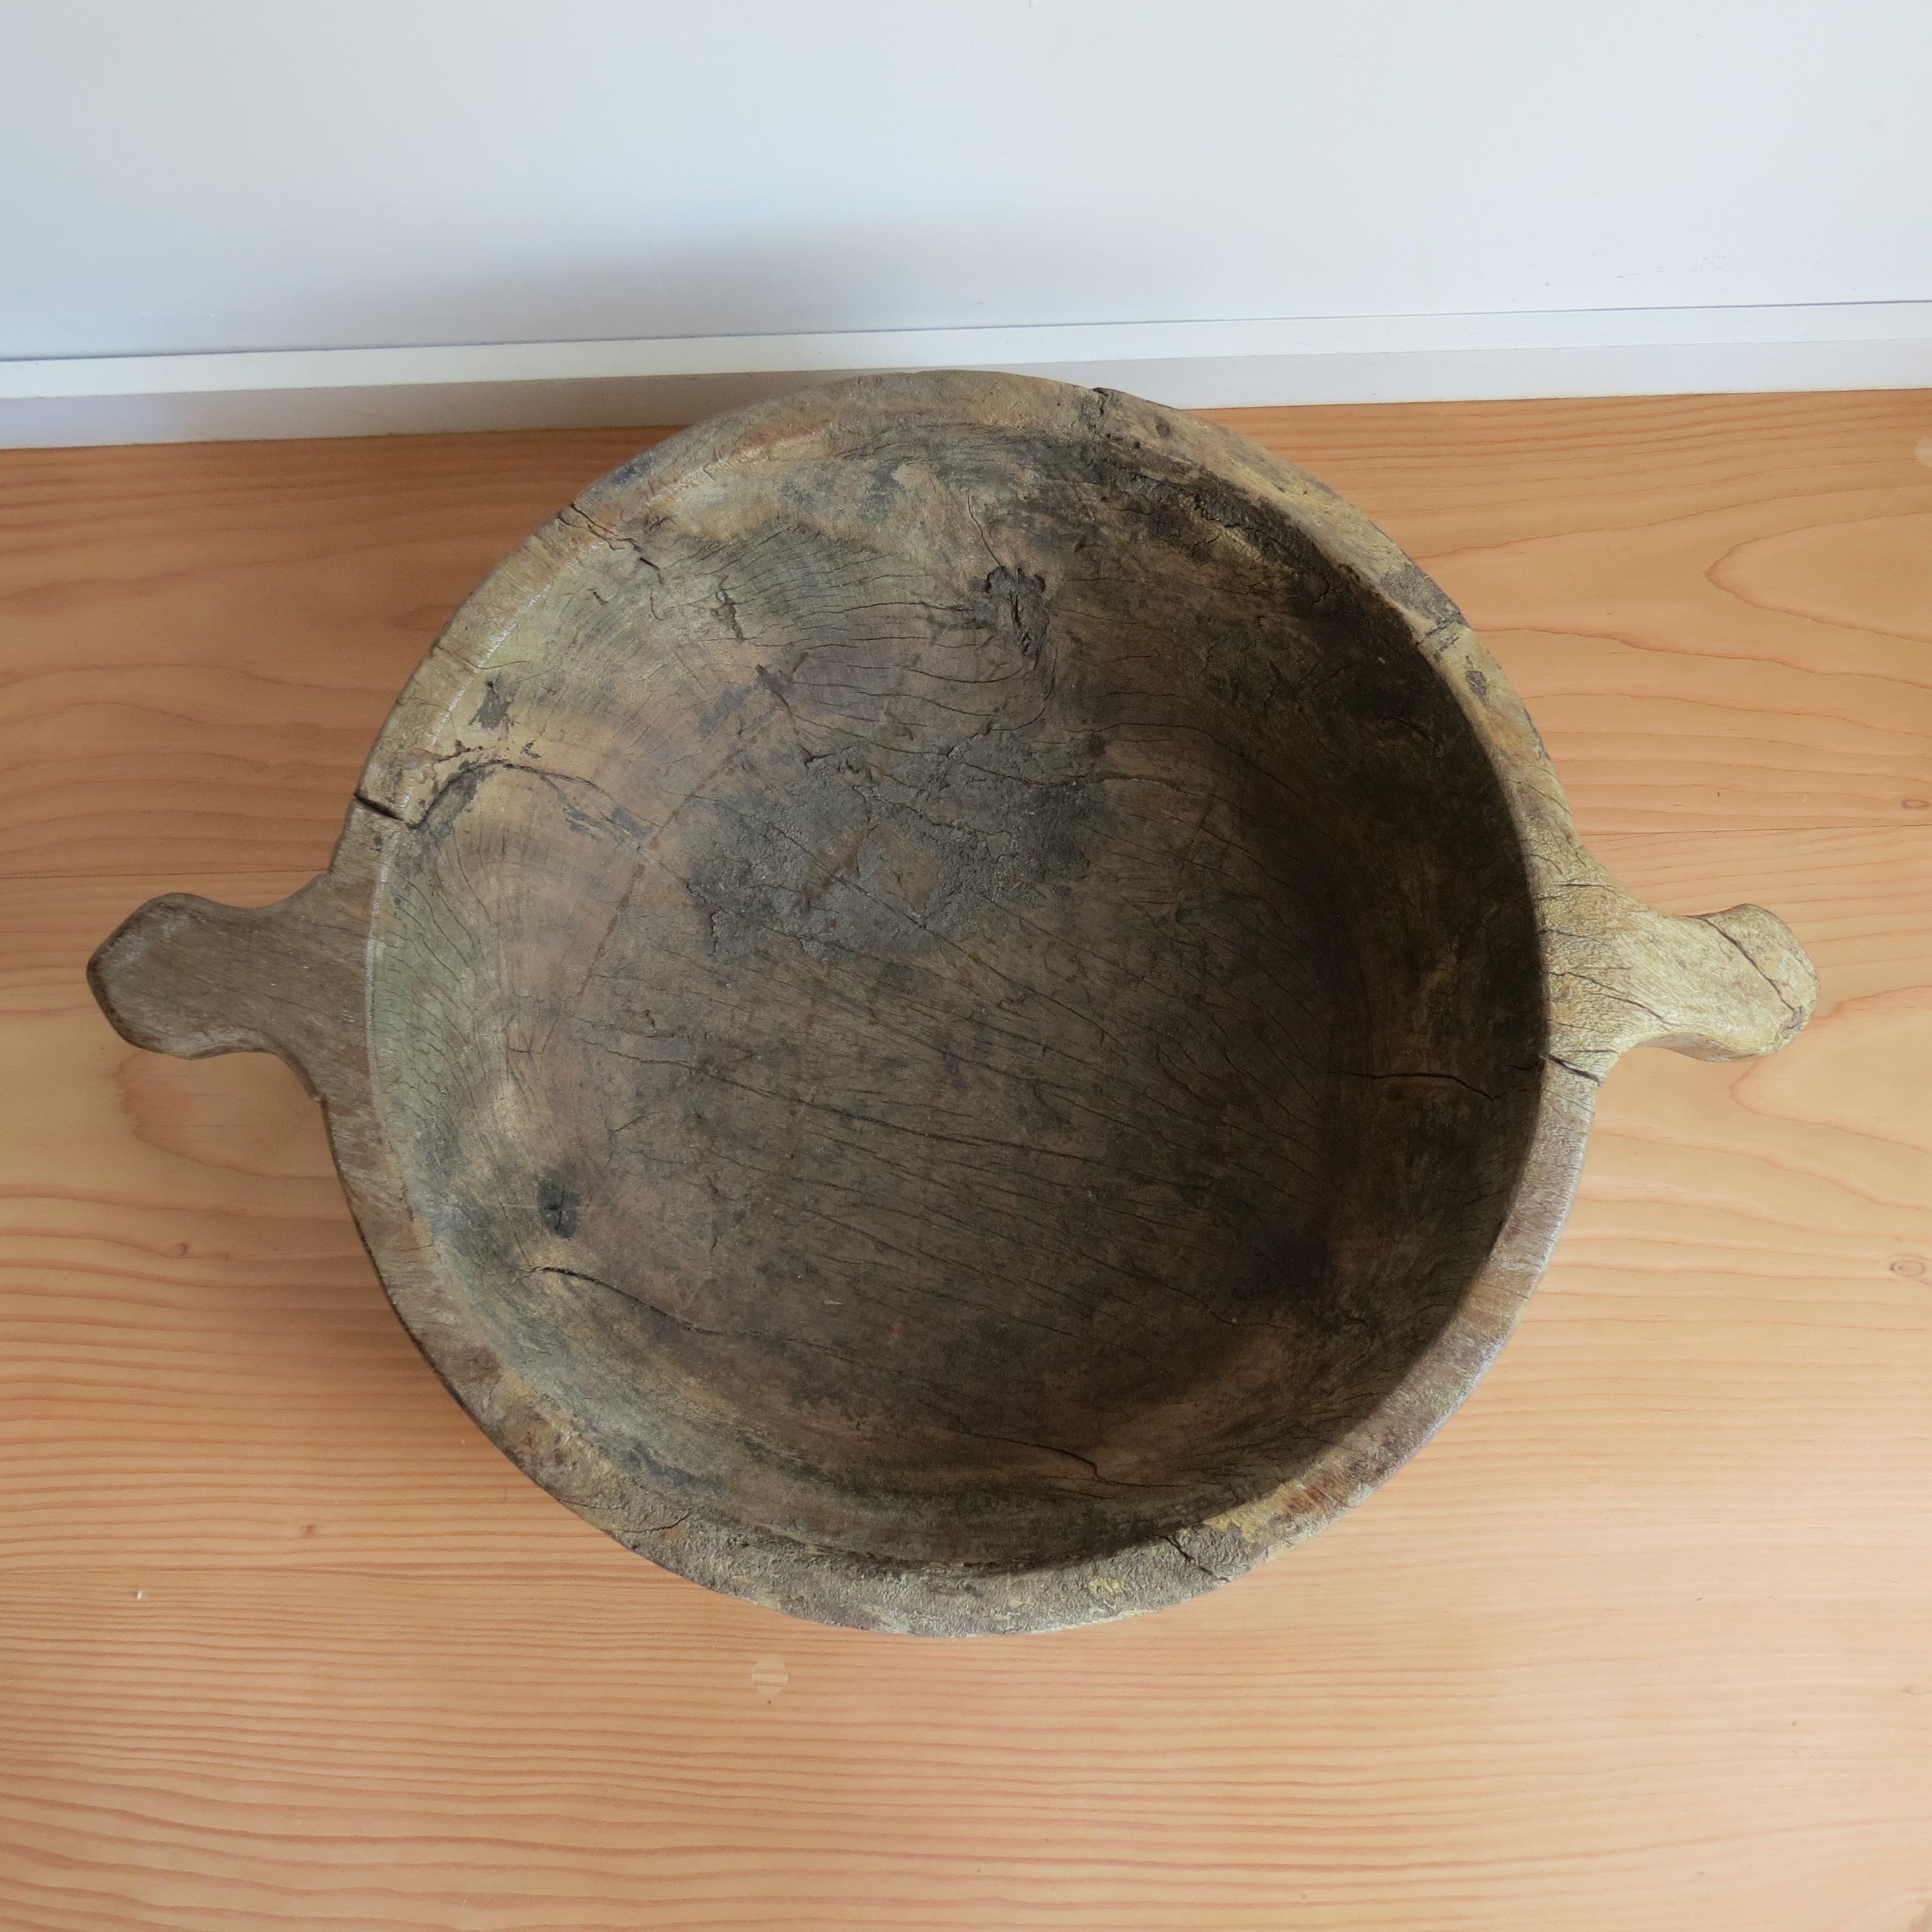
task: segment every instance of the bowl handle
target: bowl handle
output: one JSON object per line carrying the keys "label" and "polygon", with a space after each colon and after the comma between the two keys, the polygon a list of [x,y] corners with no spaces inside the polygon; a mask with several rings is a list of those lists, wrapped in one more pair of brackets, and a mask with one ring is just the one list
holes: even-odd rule
{"label": "bowl handle", "polygon": [[358,1060],[364,1036],[362,1012],[366,920],[340,872],[332,868],[284,900],[258,908],[241,909],[182,892],[166,895],[145,903],[100,944],[87,966],[88,984],[115,1030],[135,1046],[190,1059],[250,1049],[272,1052],[290,1065],[313,1094],[342,1090],[337,1076]]}
{"label": "bowl handle", "polygon": [[1772,1053],[1792,1040],[1810,1016],[1820,992],[1816,970],[1790,929],[1778,916],[1754,904],[1685,917],[1662,913],[1634,898],[1593,867],[1545,895],[1544,928],[1550,981],[1551,1059],[1592,1080],[1600,1080],[1622,1054],[1640,1046],[1663,1046],[1701,1059],[1730,1060]]}

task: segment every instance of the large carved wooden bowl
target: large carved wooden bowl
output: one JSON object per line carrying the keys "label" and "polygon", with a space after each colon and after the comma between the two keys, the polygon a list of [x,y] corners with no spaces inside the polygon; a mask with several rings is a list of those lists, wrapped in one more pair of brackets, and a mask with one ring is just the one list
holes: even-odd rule
{"label": "large carved wooden bowl", "polygon": [[1413,1452],[1470,1390],[1517,1317],[1568,1208],[1598,1082],[1623,1050],[1650,1041],[1712,1057],[1767,1052],[1802,1024],[1816,982],[1785,927],[1756,908],[1674,919],[1634,904],[1580,848],[1551,768],[1519,700],[1445,597],[1363,518],[1301,473],[1229,432],[1127,397],[1015,377],[950,374],[862,380],[770,402],[683,434],[602,481],[520,548],[475,592],[417,671],[376,746],[330,871],[280,905],[242,911],[177,896],[146,906],[102,946],[92,971],[103,1006],[130,1041],[188,1056],[254,1047],[282,1054],[321,1096],[348,1195],[394,1304],[438,1372],[505,1452],[554,1495],[638,1552],[710,1586],[827,1622],[938,1634],[1039,1630],[1164,1605],[1221,1582],[1331,1520]]}

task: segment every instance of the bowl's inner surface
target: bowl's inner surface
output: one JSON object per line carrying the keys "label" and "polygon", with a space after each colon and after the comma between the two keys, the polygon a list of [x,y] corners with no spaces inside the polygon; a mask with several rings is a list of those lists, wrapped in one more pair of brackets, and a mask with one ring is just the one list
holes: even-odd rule
{"label": "bowl's inner surface", "polygon": [[379,915],[374,1011],[380,1108],[414,1204],[467,1284],[477,1333],[580,1433],[676,1510],[691,1508],[887,1559],[1006,1565],[1102,1552],[1262,1493],[1371,1412],[1444,1324],[1494,1240],[1533,1125],[1541,1004],[1532,914],[1504,804],[1472,733],[1432,668],[1374,596],[1226,485],[1110,439],[905,424],[843,449],[830,439],[686,478],[647,519],[616,530],[608,492],[587,544],[495,654],[440,794],[392,868]]}

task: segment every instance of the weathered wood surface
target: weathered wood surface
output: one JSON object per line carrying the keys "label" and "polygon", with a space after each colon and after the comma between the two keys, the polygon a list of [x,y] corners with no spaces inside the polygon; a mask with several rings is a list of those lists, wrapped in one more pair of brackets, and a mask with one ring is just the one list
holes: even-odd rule
{"label": "weathered wood surface", "polygon": [[1160,1607],[1228,1580],[1318,1529],[1398,1467],[1464,1396],[1514,1323],[1568,1207],[1594,1088],[1628,1047],[1657,1042],[1717,1059],[1774,1051],[1810,1014],[1816,977],[1787,928],[1757,907],[1686,919],[1643,908],[1582,847],[1532,721],[1452,604],[1360,514],[1250,440],[1130,396],[1022,377],[958,371],[861,378],[721,417],[601,479],[512,554],[466,603],[411,680],[372,752],[330,872],[281,906],[245,910],[170,895],[132,914],[90,963],[96,994],[124,1038],[188,1057],[266,1046],[322,1096],[352,1208],[393,1301],[450,1388],[520,1467],[618,1539],[699,1582],[824,1621],[932,1635],[1049,1630]]}
{"label": "weathered wood surface", "polygon": [[1552,1275],[1502,1364],[1455,1424],[1379,1498],[1291,1559],[1159,1618],[963,1650],[814,1630],[704,1594],[626,1557],[522,1482],[437,1391],[382,1303],[348,1227],[310,1103],[271,1061],[163,1061],[115,1041],[76,985],[89,944],[129,904],[166,885],[259,903],[288,891],[326,859],[343,786],[429,632],[494,555],[630,443],[604,436],[62,454],[8,458],[6,602],[16,754],[5,786],[10,1083],[8,1338],[4,1916],[22,1926],[389,1925],[728,1924],[1622,1927],[1652,1923],[1908,1932],[1931,1906],[1932,1712],[1924,1681],[1932,1125],[1925,1117],[1928,752],[1922,398],[1826,398],[1291,413],[1246,421],[1367,507],[1462,599],[1529,698],[1598,849],[1628,885],[1672,908],[1758,898],[1788,914],[1825,972],[1821,1017],[1790,1054],[1740,1069],[1640,1054],[1606,1085],[1584,1195]]}

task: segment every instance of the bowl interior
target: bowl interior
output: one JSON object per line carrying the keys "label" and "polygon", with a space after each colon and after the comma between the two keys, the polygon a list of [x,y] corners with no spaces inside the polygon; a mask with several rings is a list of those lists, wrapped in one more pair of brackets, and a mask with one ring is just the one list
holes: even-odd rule
{"label": "bowl interior", "polygon": [[1447,1321],[1495,1241],[1534,1127],[1543,1009],[1533,911],[1500,790],[1455,699],[1393,613],[1286,518],[1219,479],[1112,436],[911,422],[663,479],[631,521],[614,486],[583,527],[566,513],[554,580],[491,661],[440,793],[392,865],[379,908],[373,1005],[378,1106],[411,1200],[460,1271],[478,1334],[561,1415],[674,1512],[686,1508],[886,1561],[1015,1567],[1105,1552],[1264,1493],[1372,1412]]}

